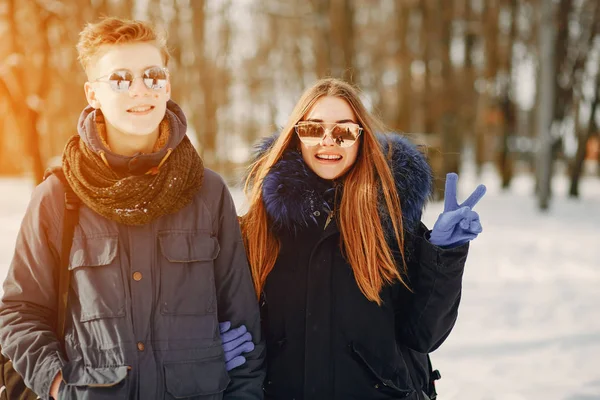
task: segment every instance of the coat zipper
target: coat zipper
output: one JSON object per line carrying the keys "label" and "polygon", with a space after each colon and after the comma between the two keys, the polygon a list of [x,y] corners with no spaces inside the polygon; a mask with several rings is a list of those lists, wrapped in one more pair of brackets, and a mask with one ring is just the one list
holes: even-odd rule
{"label": "coat zipper", "polygon": [[[313,246],[309,257],[307,271],[309,275],[313,257],[316,251],[319,247],[325,240],[338,233],[340,231],[334,230],[328,233],[320,238],[314,246]],[[307,290],[305,294],[305,313],[308,313],[308,296],[309,291]],[[328,217],[325,227],[331,222],[332,218],[330,212],[330,217]],[[305,338],[304,347],[306,350],[306,333]],[[305,328],[306,331],[306,325]],[[306,387],[303,388],[306,389]],[[305,367],[306,369],[306,364]]]}

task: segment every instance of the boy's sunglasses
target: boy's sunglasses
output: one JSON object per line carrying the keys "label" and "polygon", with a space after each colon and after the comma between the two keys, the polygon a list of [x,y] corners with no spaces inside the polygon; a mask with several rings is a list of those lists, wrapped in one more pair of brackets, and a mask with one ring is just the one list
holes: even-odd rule
{"label": "boy's sunglasses", "polygon": [[[126,69],[116,70],[105,76],[99,78],[92,82],[108,83],[112,90],[119,93],[127,92],[131,87],[134,80],[138,78],[131,71]],[[143,71],[141,77],[146,87],[152,90],[159,90],[166,87],[168,80],[168,72],[167,68],[155,66],[147,68]]]}
{"label": "boy's sunglasses", "polygon": [[[351,147],[356,143],[363,130],[358,124],[352,123],[327,123],[304,121],[296,124],[294,128],[301,142],[308,147],[312,147],[320,144],[325,137],[328,131],[329,131],[334,142],[341,147]],[[325,128],[326,124],[331,128]]]}

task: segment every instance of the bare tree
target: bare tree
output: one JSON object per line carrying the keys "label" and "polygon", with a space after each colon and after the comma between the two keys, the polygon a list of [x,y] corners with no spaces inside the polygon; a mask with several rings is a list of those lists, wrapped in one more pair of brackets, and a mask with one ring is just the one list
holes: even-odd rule
{"label": "bare tree", "polygon": [[551,132],[553,116],[554,98],[555,67],[554,48],[555,50],[554,37],[555,33],[554,26],[554,8],[551,0],[542,0],[539,30],[540,56],[540,77],[538,85],[539,89],[537,124],[538,130],[538,138],[539,146],[537,176],[538,182],[538,203],[541,210],[547,210],[549,206],[550,189],[551,185],[552,152],[551,148],[552,144]]}
{"label": "bare tree", "polygon": [[[48,88],[49,76],[44,75],[35,82],[37,87],[31,87],[32,83],[28,78],[26,71],[27,67],[26,57],[24,51],[25,47],[19,40],[21,36],[19,30],[18,11],[27,12],[32,10],[23,9],[17,10],[15,0],[8,0],[7,5],[8,22],[11,39],[11,52],[16,61],[11,71],[14,78],[10,98],[13,103],[12,108],[15,112],[19,129],[24,136],[26,149],[31,159],[33,176],[36,183],[42,182],[45,165],[40,148],[40,134],[38,128],[41,100],[46,94]],[[47,43],[47,24],[48,14],[38,7],[37,11],[39,27],[42,33],[41,37],[42,43],[40,70],[42,74],[48,74],[48,67],[49,47]],[[36,26],[31,24],[28,28],[35,30]]]}
{"label": "bare tree", "polygon": [[585,132],[581,132],[579,128],[577,151],[571,172],[571,179],[569,191],[569,197],[579,197],[579,186],[580,178],[582,173],[584,160],[586,153],[588,143],[599,127],[595,121],[600,101],[600,77],[596,76],[596,84],[594,97],[592,101],[590,115]]}
{"label": "bare tree", "polygon": [[330,50],[332,56],[332,64],[334,68],[333,75],[342,78],[351,83],[359,81],[358,72],[354,67],[354,55],[355,51],[354,42],[355,31],[354,16],[354,8],[352,0],[330,0],[330,21],[332,42],[332,46]]}
{"label": "bare tree", "polygon": [[508,189],[514,173],[513,161],[510,146],[511,138],[516,135],[517,110],[513,100],[512,92],[513,52],[517,36],[517,24],[518,4],[518,0],[508,0],[506,6],[510,13],[510,29],[505,41],[505,45],[502,47],[503,53],[501,60],[501,70],[502,78],[500,82],[501,90],[500,104],[503,115],[503,126],[501,142],[502,143],[498,153],[498,161],[501,174],[501,185],[503,189]]}
{"label": "bare tree", "polygon": [[313,43],[315,47],[315,71],[318,77],[321,78],[331,75],[331,50],[332,46],[330,14],[331,2],[334,0],[311,0],[312,7],[314,11],[316,20],[316,26],[313,35]]}
{"label": "bare tree", "polygon": [[[571,197],[579,197],[579,181],[581,176],[588,143],[598,128],[596,123],[595,117],[599,106],[600,98],[600,74],[596,73],[595,79],[596,85],[593,98],[591,104],[591,110],[586,130],[582,131],[578,122],[578,118],[575,118],[575,131],[577,135],[578,142],[577,151],[571,167],[571,179],[569,193]],[[592,12],[587,8],[584,14],[590,32],[584,46],[580,50],[573,69],[573,79],[575,82],[572,89],[573,92],[578,92],[577,95],[572,94],[570,95],[581,99],[581,87],[585,71],[584,71],[588,56],[593,48],[593,43],[595,38],[600,38],[600,5],[592,1],[587,3],[594,8]],[[579,108],[579,102],[574,101],[575,105]]]}
{"label": "bare tree", "polygon": [[440,102],[438,127],[437,131],[441,134],[441,139],[443,155],[443,160],[442,175],[437,178],[444,179],[447,173],[453,172],[460,173],[460,154],[463,147],[462,133],[458,131],[458,105],[455,100],[457,92],[455,73],[451,59],[451,42],[453,38],[453,34],[452,23],[454,18],[455,0],[450,1],[438,2],[439,11],[441,40],[440,66],[441,70],[438,97]]}
{"label": "bare tree", "polygon": [[408,45],[409,28],[410,16],[413,8],[403,0],[396,0],[396,13],[397,27],[396,37],[398,49],[395,62],[398,67],[398,76],[396,82],[396,91],[397,101],[396,112],[391,114],[394,119],[393,126],[401,131],[409,131],[411,128],[411,114],[413,92],[412,89],[411,68],[414,60],[413,53]]}

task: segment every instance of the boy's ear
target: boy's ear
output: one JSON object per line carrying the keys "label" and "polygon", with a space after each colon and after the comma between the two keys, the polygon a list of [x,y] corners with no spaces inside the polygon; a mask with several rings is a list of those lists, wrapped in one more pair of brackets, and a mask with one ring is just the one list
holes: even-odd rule
{"label": "boy's ear", "polygon": [[171,86],[170,79],[167,83],[166,88],[166,93],[169,99],[171,99]]}
{"label": "boy's ear", "polygon": [[90,106],[96,109],[102,108],[101,107],[101,105],[96,93],[96,92],[90,82],[86,82],[84,85],[84,89],[87,101]]}

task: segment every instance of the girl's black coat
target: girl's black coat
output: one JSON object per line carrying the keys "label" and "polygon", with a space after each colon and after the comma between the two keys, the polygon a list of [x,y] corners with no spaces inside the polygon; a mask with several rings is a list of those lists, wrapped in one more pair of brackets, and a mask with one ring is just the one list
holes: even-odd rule
{"label": "girl's black coat", "polygon": [[[264,179],[263,198],[272,228],[281,241],[281,250],[275,266],[268,277],[261,302],[261,314],[267,346],[267,377],[264,384],[266,399],[345,399],[422,399],[430,378],[426,354],[438,348],[449,334],[456,320],[461,291],[462,275],[469,245],[447,250],[432,245],[428,240],[428,230],[420,221],[422,209],[431,187],[430,169],[421,153],[406,140],[397,135],[386,140],[380,137],[386,155],[390,145],[392,156],[390,162],[401,201],[403,216],[411,293],[399,283],[385,287],[380,294],[384,303],[380,306],[366,299],[357,286],[352,270],[340,251],[340,233],[335,219],[325,228],[325,219],[335,203],[335,188],[308,169],[297,151],[288,151]],[[381,209],[384,228],[389,232],[387,214]],[[266,151],[272,142],[273,138],[262,143],[261,151]]]}

